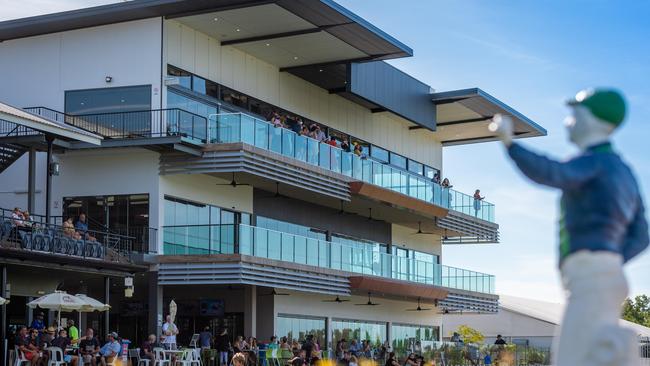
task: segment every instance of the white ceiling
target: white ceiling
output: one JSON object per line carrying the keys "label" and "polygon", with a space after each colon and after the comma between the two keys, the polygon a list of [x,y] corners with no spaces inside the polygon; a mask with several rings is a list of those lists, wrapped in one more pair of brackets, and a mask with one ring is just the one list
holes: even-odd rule
{"label": "white ceiling", "polygon": [[[229,10],[178,18],[179,22],[208,35],[222,42],[261,36],[314,29],[314,25],[275,4],[268,4],[258,6]],[[239,43],[232,46],[278,67],[288,67],[359,58],[367,55],[328,33],[324,31],[244,43]]]}

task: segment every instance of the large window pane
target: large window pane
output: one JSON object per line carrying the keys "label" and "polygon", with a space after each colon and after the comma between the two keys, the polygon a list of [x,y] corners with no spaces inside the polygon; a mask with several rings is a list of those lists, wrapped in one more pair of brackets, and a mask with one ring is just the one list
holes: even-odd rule
{"label": "large window pane", "polygon": [[297,315],[279,315],[276,319],[277,334],[276,335],[281,338],[286,336],[290,341],[295,340],[300,342],[304,341],[307,335],[314,335],[314,341],[320,344],[322,349],[325,347],[326,333],[326,322],[324,318],[319,318],[305,317]]}
{"label": "large window pane", "polygon": [[337,319],[332,321],[332,332],[333,344],[336,344],[339,340],[344,338],[348,341],[354,340],[359,343],[363,340],[369,340],[374,347],[380,347],[386,340],[386,323],[372,322],[366,322],[357,320]]}

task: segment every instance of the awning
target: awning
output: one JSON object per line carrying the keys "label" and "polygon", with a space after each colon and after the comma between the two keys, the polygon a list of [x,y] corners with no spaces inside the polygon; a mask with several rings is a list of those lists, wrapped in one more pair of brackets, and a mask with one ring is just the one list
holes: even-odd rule
{"label": "awning", "polygon": [[437,107],[437,136],[444,146],[458,145],[490,141],[495,141],[496,137],[487,129],[491,119],[497,113],[509,115],[513,118],[515,138],[543,136],[547,134],[545,129],[513,108],[478,88],[471,88],[430,94],[431,98]]}
{"label": "awning", "polygon": [[[0,123],[3,121],[17,125],[65,140],[81,141],[95,145],[100,145],[102,137],[75,127],[49,120],[34,114],[29,113],[17,108],[0,102]],[[5,131],[3,125],[3,134],[0,138],[5,137],[12,137],[11,130]]]}
{"label": "awning", "polygon": [[447,289],[437,286],[397,280],[373,276],[349,276],[350,289],[377,294],[404,297],[416,299],[419,298],[426,301],[435,301],[445,299],[449,293]]}

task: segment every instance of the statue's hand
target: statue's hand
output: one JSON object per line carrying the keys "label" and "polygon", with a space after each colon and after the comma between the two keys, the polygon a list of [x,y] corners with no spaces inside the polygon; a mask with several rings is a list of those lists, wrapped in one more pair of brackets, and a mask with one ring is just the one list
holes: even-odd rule
{"label": "statue's hand", "polygon": [[507,147],[511,145],[513,137],[513,122],[511,118],[506,115],[496,114],[493,118],[492,122],[489,124],[488,128],[491,132],[496,133],[497,137],[501,140],[503,144]]}

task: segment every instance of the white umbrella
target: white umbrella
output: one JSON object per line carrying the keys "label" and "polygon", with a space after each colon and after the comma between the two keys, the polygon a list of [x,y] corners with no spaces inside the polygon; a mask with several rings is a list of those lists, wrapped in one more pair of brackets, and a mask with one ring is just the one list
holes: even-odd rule
{"label": "white umbrella", "polygon": [[82,299],[62,291],[56,291],[53,293],[45,295],[28,303],[27,306],[33,309],[38,307],[44,309],[54,310],[58,311],[58,319],[57,324],[61,327],[60,321],[61,311],[72,311],[81,309],[85,304]]}
{"label": "white umbrella", "polygon": [[5,299],[1,297],[0,298],[0,306],[9,303],[9,300]]}
{"label": "white umbrella", "polygon": [[107,311],[111,308],[109,304],[105,304],[95,299],[84,294],[76,294],[75,296],[84,302],[84,306],[78,310],[79,314],[79,321],[78,326],[81,327],[81,312],[92,312],[96,311],[103,312]]}

